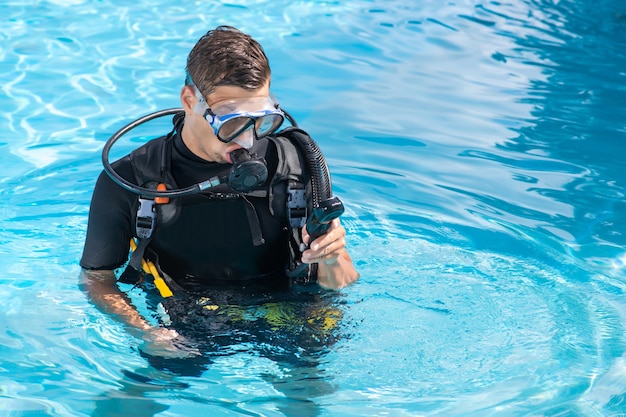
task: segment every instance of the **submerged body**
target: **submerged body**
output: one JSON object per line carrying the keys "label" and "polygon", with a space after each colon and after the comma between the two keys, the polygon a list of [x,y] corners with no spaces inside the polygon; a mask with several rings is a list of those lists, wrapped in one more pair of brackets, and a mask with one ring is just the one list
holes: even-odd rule
{"label": "submerged body", "polygon": [[[272,199],[274,182],[267,181],[261,188],[248,193],[230,189],[224,192],[204,193],[163,205],[159,210],[161,218],[152,237],[138,239],[138,252],[156,264],[176,294],[196,297],[213,288],[227,287],[243,289],[257,288],[273,291],[289,288],[290,280],[284,273],[291,258],[315,267],[308,268],[308,278],[321,288],[339,289],[355,281],[359,277],[345,248],[345,230],[335,218],[325,233],[312,241],[305,227],[295,229],[273,204],[287,199]],[[284,160],[284,156],[268,138],[279,128],[284,114],[269,92],[270,70],[263,50],[252,38],[232,28],[221,27],[207,33],[195,46],[187,59],[187,79],[180,95],[184,116],[171,135],[171,151],[162,158],[147,158],[157,164],[166,160],[166,182],[174,182],[176,187],[185,187],[221,175],[232,167],[232,152],[245,148],[259,152],[266,161],[270,179]],[[117,284],[115,270],[127,262],[132,238],[137,237],[137,196],[121,187],[105,175],[101,175],[94,191],[84,252],[81,260],[83,287],[94,304],[127,325],[130,331],[149,342],[164,346],[166,353],[179,354],[170,342],[180,334],[172,328],[152,325],[140,314]],[[122,177],[140,186],[143,181],[131,154],[113,165]],[[303,245],[295,250],[289,245],[294,229]],[[167,303],[178,300],[174,295]]]}

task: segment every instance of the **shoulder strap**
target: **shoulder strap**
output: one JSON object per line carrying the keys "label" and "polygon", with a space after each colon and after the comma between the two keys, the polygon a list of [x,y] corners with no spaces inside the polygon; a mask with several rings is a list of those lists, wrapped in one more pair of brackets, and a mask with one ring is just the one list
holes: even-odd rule
{"label": "shoulder strap", "polygon": [[[295,227],[300,224],[300,217],[306,218],[306,212],[309,205],[305,198],[309,176],[305,169],[304,159],[296,146],[286,137],[282,135],[270,138],[276,145],[278,156],[278,166],[269,186],[270,211],[274,216],[279,217],[282,215],[290,219],[295,219],[289,223]],[[289,206],[289,201],[294,209],[293,213],[285,212],[285,208]]]}
{"label": "shoulder strap", "polygon": [[[134,236],[139,239],[137,247],[132,254],[126,269],[120,278],[121,282],[137,282],[145,251],[153,237],[158,221],[170,221],[177,217],[179,210],[179,205],[176,199],[161,201],[157,199],[139,195],[134,221]],[[169,135],[149,141],[131,153],[129,157],[137,185],[144,187],[157,188],[160,184],[164,184],[166,188],[176,188],[175,182],[170,172],[169,167],[171,155],[173,131]]]}
{"label": "shoulder strap", "polygon": [[305,225],[308,214],[312,208],[310,176],[307,170],[304,158],[299,148],[295,145],[290,137],[292,130],[286,129],[270,139],[276,144],[278,155],[278,165],[276,173],[272,179],[269,189],[269,197],[270,210],[273,215],[283,221],[289,228],[289,262],[286,268],[286,275],[302,283],[311,281],[314,277],[314,270],[299,261],[304,247],[302,240],[301,229]]}

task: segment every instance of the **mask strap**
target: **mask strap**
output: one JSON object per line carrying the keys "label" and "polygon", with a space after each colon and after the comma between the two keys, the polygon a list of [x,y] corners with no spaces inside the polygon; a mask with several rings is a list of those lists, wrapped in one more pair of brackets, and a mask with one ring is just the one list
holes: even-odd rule
{"label": "mask strap", "polygon": [[205,113],[209,108],[204,97],[202,95],[198,88],[194,85],[190,85],[194,88],[196,96],[198,101],[194,107],[194,112],[199,115],[204,116]]}

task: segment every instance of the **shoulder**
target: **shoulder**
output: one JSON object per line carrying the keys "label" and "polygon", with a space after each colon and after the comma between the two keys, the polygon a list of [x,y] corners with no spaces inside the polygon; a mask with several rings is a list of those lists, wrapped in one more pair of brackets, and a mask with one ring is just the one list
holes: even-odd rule
{"label": "shoulder", "polygon": [[[99,175],[93,192],[91,206],[91,211],[97,211],[116,206],[120,207],[124,207],[124,210],[133,205],[136,199],[136,195],[123,188],[117,183],[103,170]],[[127,157],[113,164],[115,171],[123,178],[130,182],[135,183],[133,172]]]}
{"label": "shoulder", "polygon": [[[128,161],[131,171],[133,175],[132,180],[135,184],[142,185],[149,181],[161,181],[164,169],[170,169],[171,147],[167,148],[167,144],[171,145],[171,141],[167,141],[170,135],[152,139],[130,153]],[[167,160],[167,167],[163,167],[163,163]],[[164,152],[168,152],[168,156],[164,156]]]}
{"label": "shoulder", "polygon": [[160,164],[161,162],[162,153],[165,142],[168,136],[158,137],[145,143],[138,148],[132,151],[129,156],[129,160],[131,164],[135,165],[139,164],[144,165]]}
{"label": "shoulder", "polygon": [[[112,163],[111,164],[111,168],[119,175],[127,181],[134,182],[135,178],[133,172],[132,166],[129,155],[128,155]],[[96,190],[103,187],[108,188],[116,187],[121,190],[122,188],[118,185],[115,182],[107,173],[106,170],[102,170],[98,178],[96,185]]]}
{"label": "shoulder", "polygon": [[307,159],[311,154],[311,150],[310,145],[312,141],[309,135],[300,129],[294,128],[288,128],[275,134],[277,135],[270,138],[275,145],[276,151],[278,180],[289,179],[296,177],[307,177]]}

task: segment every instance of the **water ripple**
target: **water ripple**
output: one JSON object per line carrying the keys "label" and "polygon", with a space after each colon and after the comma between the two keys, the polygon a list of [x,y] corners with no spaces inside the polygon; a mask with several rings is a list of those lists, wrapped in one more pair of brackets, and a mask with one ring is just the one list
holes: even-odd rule
{"label": "water ripple", "polygon": [[[194,3],[63,0],[27,1],[0,4],[0,109],[0,126],[5,134],[0,143],[2,214],[0,257],[5,267],[0,283],[0,330],[2,410],[47,415],[87,415],[119,406],[118,396],[138,415],[163,411],[179,415],[231,412],[253,415],[293,414],[380,415],[616,415],[624,410],[626,247],[625,163],[619,156],[626,129],[624,122],[626,46],[624,5],[616,0],[580,1],[455,2],[391,0],[326,2],[320,1],[230,0]],[[348,231],[350,252],[362,275],[361,282],[345,291],[345,336],[313,369],[284,366],[259,355],[260,346],[234,345],[201,376],[184,378],[150,368],[138,351],[140,343],[88,303],[76,283],[91,189],[101,168],[99,151],[107,137],[135,117],[178,104],[187,50],[208,28],[229,23],[254,35],[265,47],[273,66],[273,87],[282,104],[318,140],[332,169],[334,189],[348,208],[341,221]],[[117,148],[120,155],[166,127],[151,124]]]}
{"label": "water ripple", "polygon": [[[350,310],[366,338],[354,339],[339,352],[341,360],[334,363],[345,385],[358,390],[367,378],[368,391],[359,391],[367,396],[394,394],[404,410],[422,409],[429,401],[434,409],[453,414],[470,413],[497,407],[516,413],[528,407],[539,408],[551,402],[548,392],[564,401],[590,389],[597,380],[597,375],[614,374],[610,369],[618,364],[626,346],[618,335],[624,330],[623,311],[617,299],[582,294],[580,286],[569,277],[526,260],[500,257],[490,253],[468,252],[407,240],[390,242],[382,246],[391,256],[380,253],[379,261],[363,267],[369,279],[350,295],[355,302]],[[346,412],[357,413],[359,403],[339,407]],[[615,393],[618,386],[610,383],[602,387]],[[412,262],[396,263],[402,258],[411,258]],[[465,394],[455,399],[459,387]],[[410,267],[416,263],[420,265],[419,272]],[[383,315],[372,315],[372,311],[385,311]],[[383,374],[366,370],[385,369]],[[394,321],[393,317],[402,317],[402,321]]]}

